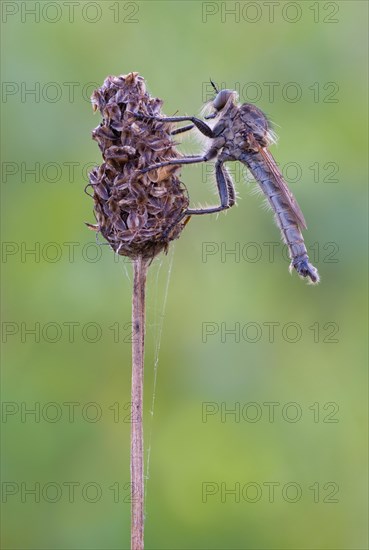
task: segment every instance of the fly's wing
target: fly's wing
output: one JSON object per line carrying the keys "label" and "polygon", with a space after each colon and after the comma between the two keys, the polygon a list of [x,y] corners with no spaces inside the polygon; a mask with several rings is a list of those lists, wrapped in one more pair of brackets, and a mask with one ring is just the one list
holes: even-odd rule
{"label": "fly's wing", "polygon": [[297,202],[292,193],[287,186],[280,171],[279,170],[273,157],[271,153],[266,148],[262,148],[254,139],[254,144],[263,158],[269,169],[274,179],[277,186],[290,207],[291,210],[298,224],[301,228],[306,229],[307,227],[303,214]]}

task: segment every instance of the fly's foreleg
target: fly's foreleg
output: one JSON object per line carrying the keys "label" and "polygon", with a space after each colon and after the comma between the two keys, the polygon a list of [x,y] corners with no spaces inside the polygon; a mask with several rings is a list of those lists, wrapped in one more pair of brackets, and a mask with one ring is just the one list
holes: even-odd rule
{"label": "fly's foreleg", "polygon": [[133,113],[136,117],[142,120],[148,119],[149,120],[154,120],[160,122],[183,122],[187,121],[192,122],[192,124],[198,128],[200,132],[204,134],[207,137],[212,138],[216,137],[213,131],[206,123],[199,119],[195,117],[188,117],[184,116],[174,117],[161,117],[145,115],[141,113]]}

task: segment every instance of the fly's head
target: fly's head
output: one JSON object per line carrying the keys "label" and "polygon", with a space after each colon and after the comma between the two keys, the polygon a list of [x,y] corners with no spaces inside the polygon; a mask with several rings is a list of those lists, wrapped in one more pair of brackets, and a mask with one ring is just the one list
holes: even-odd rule
{"label": "fly's head", "polygon": [[236,91],[228,89],[219,90],[212,81],[210,81],[216,93],[215,98],[206,105],[212,108],[212,113],[206,116],[205,115],[205,119],[213,119],[225,113],[232,106],[236,106],[238,95]]}
{"label": "fly's head", "polygon": [[245,103],[239,109],[240,118],[244,127],[245,138],[249,149],[254,149],[253,144],[255,141],[262,147],[266,147],[275,142],[276,141],[276,137],[265,114],[260,109],[254,105]]}
{"label": "fly's head", "polygon": [[234,91],[229,89],[225,89],[218,92],[212,103],[214,109],[218,114],[222,111],[231,103],[235,104],[235,103],[237,96],[237,92]]}

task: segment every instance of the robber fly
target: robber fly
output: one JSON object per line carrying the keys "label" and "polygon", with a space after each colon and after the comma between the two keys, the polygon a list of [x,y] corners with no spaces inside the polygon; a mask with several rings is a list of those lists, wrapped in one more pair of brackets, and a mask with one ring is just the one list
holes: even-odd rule
{"label": "robber fly", "polygon": [[281,231],[282,237],[288,247],[291,261],[290,270],[294,267],[301,277],[308,277],[313,284],[319,282],[319,276],[316,268],[310,263],[301,230],[307,227],[300,207],[287,186],[268,148],[274,140],[270,124],[263,112],[254,105],[246,103],[240,105],[237,100],[237,93],[229,89],[218,90],[213,82],[211,82],[217,94],[211,103],[212,111],[205,119],[213,119],[212,127],[199,118],[183,116],[169,117],[158,117],[135,114],[140,118],[151,119],[168,123],[190,121],[192,124],[173,130],[172,135],[182,133],[195,127],[210,140],[210,147],[203,155],[185,157],[151,165],[140,171],[144,173],[167,165],[181,165],[205,162],[215,159],[215,173],[220,202],[219,206],[197,209],[187,209],[181,217],[216,213],[231,208],[237,200],[233,182],[223,163],[230,161],[240,161],[248,168],[268,200],[275,214],[276,222]]}

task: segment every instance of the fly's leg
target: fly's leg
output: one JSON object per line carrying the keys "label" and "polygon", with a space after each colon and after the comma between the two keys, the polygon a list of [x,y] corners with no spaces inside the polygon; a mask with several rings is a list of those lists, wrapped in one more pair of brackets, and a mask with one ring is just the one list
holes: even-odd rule
{"label": "fly's leg", "polygon": [[236,201],[236,193],[235,189],[234,184],[231,177],[228,173],[226,169],[223,169],[223,174],[226,180],[227,187],[229,199],[229,206],[231,207],[235,205]]}
{"label": "fly's leg", "polygon": [[171,229],[183,219],[187,217],[185,223],[186,225],[192,215],[201,215],[217,213],[230,208],[235,205],[235,191],[233,181],[227,172],[223,168],[223,161],[218,160],[215,166],[217,187],[221,203],[219,206],[199,209],[188,209],[180,215],[180,216],[163,234],[164,239],[170,233]]}
{"label": "fly's leg", "polygon": [[175,135],[186,132],[194,128],[194,124],[191,124],[175,130],[171,132],[171,135]]}
{"label": "fly's leg", "polygon": [[159,168],[171,165],[193,164],[207,161],[208,159],[205,158],[205,156],[193,156],[191,157],[185,157],[168,161],[163,162],[151,165],[139,171],[141,173],[146,173],[153,170],[159,169]]}
{"label": "fly's leg", "polygon": [[142,120],[146,119],[150,120],[154,120],[160,122],[183,122],[188,121],[193,123],[193,125],[197,127],[200,131],[202,133],[207,137],[211,138],[215,138],[216,136],[213,131],[206,123],[199,119],[195,117],[188,117],[184,116],[176,117],[159,117],[146,115],[139,113],[133,113],[136,117]]}
{"label": "fly's leg", "polygon": [[231,178],[227,172],[223,168],[223,161],[219,160],[216,163],[215,168],[216,180],[221,204],[217,207],[213,207],[197,209],[188,209],[183,215],[199,215],[215,213],[220,212],[234,206],[235,202],[235,191],[233,182]]}
{"label": "fly's leg", "polygon": [[205,162],[212,159],[216,157],[219,149],[214,147],[209,149],[209,151],[202,156],[190,156],[171,160],[151,165],[141,170],[140,169],[140,173],[146,173],[153,170],[163,167],[171,165],[176,165],[191,164]]}

